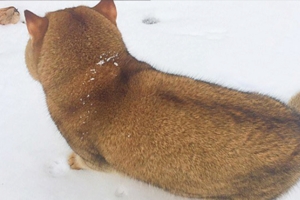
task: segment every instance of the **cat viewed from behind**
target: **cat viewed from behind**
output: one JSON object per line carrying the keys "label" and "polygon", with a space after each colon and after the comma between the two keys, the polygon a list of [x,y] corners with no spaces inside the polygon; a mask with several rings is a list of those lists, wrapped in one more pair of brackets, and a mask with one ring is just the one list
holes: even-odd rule
{"label": "cat viewed from behind", "polygon": [[27,67],[33,78],[41,83],[46,96],[47,106],[54,122],[74,152],[68,160],[72,169],[91,169],[109,172],[113,170],[163,189],[177,195],[194,198],[211,199],[257,200],[274,199],[283,194],[298,181],[300,174],[300,115],[291,107],[270,97],[254,93],[241,92],[203,81],[161,72],[144,62],[139,61],[128,52],[116,23],[117,11],[113,0],[103,0],[94,7],[81,6],[47,13],[45,17],[40,17],[29,11],[25,11],[27,28],[30,35],[25,54]]}

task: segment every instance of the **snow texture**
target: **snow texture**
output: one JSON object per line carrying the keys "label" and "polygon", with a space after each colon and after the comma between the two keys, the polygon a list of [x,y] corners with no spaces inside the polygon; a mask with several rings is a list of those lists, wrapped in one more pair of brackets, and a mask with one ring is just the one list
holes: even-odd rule
{"label": "snow texture", "polygon": [[[300,89],[300,2],[294,1],[116,1],[118,12],[118,19],[117,23],[129,51],[136,57],[151,64],[162,71],[186,75],[246,91],[253,91],[270,95],[285,102]],[[186,198],[178,197],[146,184],[115,173],[110,174],[83,170],[79,171],[70,170],[67,161],[67,156],[72,152],[52,121],[48,113],[42,88],[39,84],[31,78],[26,68],[24,60],[24,48],[29,37],[25,24],[21,22],[15,25],[0,26],[0,170],[0,199],[15,200],[80,200],[84,199],[93,200],[182,200]],[[92,1],[57,1],[0,1],[0,7],[15,6],[21,13],[21,20],[24,21],[23,10],[29,9],[42,17],[46,12],[82,4],[92,6],[98,2]],[[299,183],[287,194],[280,198],[286,200],[297,200],[300,195]],[[97,68],[90,71],[92,75],[102,68]]]}

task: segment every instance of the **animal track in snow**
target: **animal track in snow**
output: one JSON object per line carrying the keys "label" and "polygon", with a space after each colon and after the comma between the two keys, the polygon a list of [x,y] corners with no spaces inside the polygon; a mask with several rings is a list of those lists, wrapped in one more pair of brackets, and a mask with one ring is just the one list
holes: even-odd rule
{"label": "animal track in snow", "polygon": [[50,175],[50,176],[55,177],[60,177],[64,176],[69,169],[69,167],[67,163],[66,164],[65,160],[56,160],[54,161],[47,166],[47,170]]}
{"label": "animal track in snow", "polygon": [[122,186],[121,186],[117,188],[115,192],[115,196],[118,197],[123,197],[128,195],[128,192],[126,188]]}
{"label": "animal track in snow", "polygon": [[160,22],[159,19],[158,19],[154,17],[148,17],[144,19],[141,21],[145,24],[152,25],[152,24],[156,24]]}

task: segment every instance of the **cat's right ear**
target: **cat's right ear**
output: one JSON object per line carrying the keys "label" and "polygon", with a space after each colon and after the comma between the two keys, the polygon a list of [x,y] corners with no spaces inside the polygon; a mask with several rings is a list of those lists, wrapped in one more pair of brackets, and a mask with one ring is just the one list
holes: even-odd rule
{"label": "cat's right ear", "polygon": [[26,25],[29,33],[33,42],[34,43],[40,41],[44,36],[47,30],[48,26],[48,19],[45,17],[40,17],[31,12],[27,10],[25,10],[24,13],[26,21]]}

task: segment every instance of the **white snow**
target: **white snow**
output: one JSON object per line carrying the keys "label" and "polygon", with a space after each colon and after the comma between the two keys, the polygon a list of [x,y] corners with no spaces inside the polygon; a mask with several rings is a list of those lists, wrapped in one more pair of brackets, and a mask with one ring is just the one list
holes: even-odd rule
{"label": "white snow", "polygon": [[[100,58],[101,60],[97,63],[95,64],[102,66],[106,63],[112,60],[114,65],[117,66],[118,66],[118,63],[114,61],[117,59],[119,59],[118,54],[118,53],[115,54],[109,57],[107,57],[109,56],[105,53],[101,55]],[[107,53],[110,54],[110,52]]]}
{"label": "white snow", "polygon": [[101,66],[105,64],[105,61],[103,60],[101,60],[96,64]]}
{"label": "white snow", "polygon": [[96,74],[96,69],[92,69],[90,70],[92,74]]}
{"label": "white snow", "polygon": [[[118,12],[118,25],[129,51],[138,58],[147,62],[164,71],[187,75],[242,90],[258,92],[271,95],[285,102],[300,89],[300,2],[296,1],[116,1]],[[14,25],[0,26],[0,166],[0,199],[15,200],[80,200],[84,199],[93,200],[162,200],[180,200],[184,199],[173,195],[151,186],[118,174],[95,172],[84,170],[78,171],[70,170],[67,161],[67,156],[72,152],[50,118],[46,105],[42,87],[30,77],[24,62],[24,48],[29,37],[24,23]],[[43,17],[46,12],[82,4],[92,6],[98,2],[90,1],[29,1],[0,1],[0,7],[15,6],[21,13],[21,20],[24,21],[23,10],[28,9]],[[297,200],[300,195],[300,186],[299,184],[281,199],[288,200]]]}

